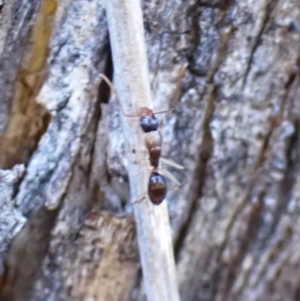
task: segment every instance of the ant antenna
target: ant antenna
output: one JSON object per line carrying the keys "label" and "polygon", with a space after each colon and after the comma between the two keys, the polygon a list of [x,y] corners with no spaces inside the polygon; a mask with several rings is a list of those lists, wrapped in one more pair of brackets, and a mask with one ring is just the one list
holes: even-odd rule
{"label": "ant antenna", "polygon": [[153,112],[153,114],[157,115],[158,114],[167,113],[168,112],[176,110],[173,108],[170,109],[156,112]]}
{"label": "ant antenna", "polygon": [[110,89],[116,97],[119,104],[121,108],[121,109],[123,113],[123,109],[121,105],[120,99],[117,93],[117,92],[114,87],[112,83],[104,74],[100,73],[99,75],[101,79],[105,81],[105,82],[109,87]]}
{"label": "ant antenna", "polygon": [[98,75],[105,81],[105,82],[109,87],[113,93],[116,97],[117,100],[119,104],[123,115],[129,117],[138,117],[138,114],[127,114],[125,113],[119,97],[116,90],[113,85],[111,81],[103,74],[102,73]]}

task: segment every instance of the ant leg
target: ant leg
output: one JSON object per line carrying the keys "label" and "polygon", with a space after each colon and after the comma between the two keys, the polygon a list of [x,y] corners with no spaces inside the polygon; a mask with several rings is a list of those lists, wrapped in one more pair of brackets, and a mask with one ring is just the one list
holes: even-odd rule
{"label": "ant leg", "polygon": [[168,190],[171,191],[177,191],[179,188],[179,186],[175,185],[176,186]]}
{"label": "ant leg", "polygon": [[174,111],[179,99],[180,91],[179,92],[180,87],[179,83],[182,79],[188,66],[188,63],[185,63],[185,64],[181,66],[178,77],[177,76],[176,85],[176,89],[174,94],[174,98],[173,105],[171,109],[155,112],[153,113],[155,114],[159,114],[166,113],[172,111]]}
{"label": "ant leg", "polygon": [[184,166],[178,164],[171,160],[164,158],[160,158],[160,160],[163,164],[171,166],[178,169],[183,170],[184,168]]}
{"label": "ant leg", "polygon": [[146,200],[146,196],[144,196],[141,198],[131,202],[131,204],[139,203],[140,202],[144,200],[145,198]]}
{"label": "ant leg", "polygon": [[172,181],[175,185],[179,187],[180,185],[181,187],[181,183],[174,177],[172,173],[171,174],[168,170],[162,169],[158,169],[159,174],[160,173],[167,178]]}
{"label": "ant leg", "polygon": [[[181,185],[173,175],[167,170],[160,167],[159,168],[159,172],[166,176],[169,179],[174,183],[179,186]],[[163,164],[171,166],[178,169],[183,170],[184,168],[184,167],[176,163],[171,160],[166,159],[161,157],[160,160]],[[152,171],[153,169],[153,167],[151,166],[147,168],[149,169],[147,170]]]}
{"label": "ant leg", "polygon": [[185,63],[185,64],[181,66],[178,77],[176,83],[176,88],[174,96],[174,101],[175,99],[174,104],[175,104],[174,107],[177,105],[180,94],[180,84],[179,84],[181,81],[187,69],[188,65],[188,63]]}
{"label": "ant leg", "polygon": [[119,104],[123,115],[127,117],[138,117],[139,115],[139,113],[131,114],[126,114],[124,110],[119,97],[116,90],[113,85],[111,81],[103,74],[101,74],[103,73],[99,74],[100,78],[105,81],[105,82],[109,87],[113,93],[116,97],[117,100]]}

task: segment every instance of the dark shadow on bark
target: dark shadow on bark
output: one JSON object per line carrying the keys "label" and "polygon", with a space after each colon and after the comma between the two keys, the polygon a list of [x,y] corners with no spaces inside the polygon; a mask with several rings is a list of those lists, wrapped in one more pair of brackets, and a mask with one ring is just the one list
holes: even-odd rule
{"label": "dark shadow on bark", "polygon": [[35,215],[31,217],[26,225],[18,234],[13,241],[9,251],[9,253],[5,263],[6,268],[5,275],[4,284],[0,297],[0,301],[21,301],[30,300],[30,293],[36,280],[39,276],[41,271],[43,261],[48,249],[49,242],[51,237],[51,231],[54,225],[59,209],[50,212],[43,207],[35,213]]}

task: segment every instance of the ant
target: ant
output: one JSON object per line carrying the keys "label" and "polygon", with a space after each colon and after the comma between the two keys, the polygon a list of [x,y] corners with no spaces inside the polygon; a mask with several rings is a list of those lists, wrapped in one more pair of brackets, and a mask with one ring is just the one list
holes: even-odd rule
{"label": "ant", "polygon": [[[140,124],[141,128],[146,135],[145,143],[149,154],[150,164],[153,168],[149,178],[148,187],[148,193],[150,200],[153,204],[158,205],[163,201],[165,197],[167,192],[167,188],[166,181],[164,176],[168,178],[179,186],[181,185],[174,176],[168,171],[159,169],[159,161],[179,169],[183,169],[183,167],[169,160],[162,158],[161,157],[162,136],[158,128],[159,124],[155,114],[159,114],[166,113],[175,109],[171,109],[157,112],[154,113],[151,109],[146,107],[142,107],[134,114],[126,114],[124,111],[120,101],[118,95],[111,82],[104,74],[100,74],[100,76],[106,83],[110,87],[111,91],[115,94],[121,108],[122,114],[127,117],[140,117]],[[187,67],[186,63],[181,69],[177,82],[182,78]]]}

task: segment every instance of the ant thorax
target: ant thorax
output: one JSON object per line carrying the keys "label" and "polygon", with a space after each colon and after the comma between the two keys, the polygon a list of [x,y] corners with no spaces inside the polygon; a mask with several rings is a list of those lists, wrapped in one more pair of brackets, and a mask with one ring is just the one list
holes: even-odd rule
{"label": "ant thorax", "polygon": [[159,165],[159,160],[161,156],[162,137],[160,132],[158,131],[153,131],[146,134],[146,138],[145,140],[147,149],[149,154],[150,164],[155,168],[157,168]]}

